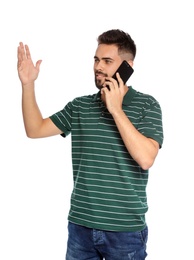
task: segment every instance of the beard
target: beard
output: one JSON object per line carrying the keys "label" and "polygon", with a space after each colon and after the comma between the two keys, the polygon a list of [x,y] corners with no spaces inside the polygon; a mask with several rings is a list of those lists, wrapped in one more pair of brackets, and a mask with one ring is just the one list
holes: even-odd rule
{"label": "beard", "polygon": [[96,79],[96,76],[95,78],[95,83],[96,87],[100,90],[103,88],[103,84],[102,80],[100,80]]}
{"label": "beard", "polygon": [[[104,76],[105,77],[109,76],[107,74],[97,71],[95,73],[95,84],[96,86],[100,91],[103,87],[103,85],[105,81]],[[96,75],[100,75],[104,77],[103,78],[98,79]]]}

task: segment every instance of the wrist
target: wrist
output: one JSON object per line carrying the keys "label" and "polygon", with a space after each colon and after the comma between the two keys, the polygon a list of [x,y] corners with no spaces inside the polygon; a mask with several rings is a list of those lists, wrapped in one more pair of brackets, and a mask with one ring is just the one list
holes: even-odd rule
{"label": "wrist", "polygon": [[34,82],[31,82],[27,83],[22,83],[22,88],[25,89],[30,89],[34,88],[35,85]]}
{"label": "wrist", "polygon": [[114,119],[115,118],[119,118],[123,116],[125,114],[123,110],[122,109],[121,107],[120,109],[118,109],[111,112],[113,113],[111,113]]}

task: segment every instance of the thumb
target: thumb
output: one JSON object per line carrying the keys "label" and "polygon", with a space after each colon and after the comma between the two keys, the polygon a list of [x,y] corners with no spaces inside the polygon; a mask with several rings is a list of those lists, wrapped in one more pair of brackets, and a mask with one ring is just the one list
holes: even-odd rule
{"label": "thumb", "polygon": [[40,69],[40,65],[42,62],[42,60],[38,60],[36,63],[36,69],[40,70],[38,69]]}

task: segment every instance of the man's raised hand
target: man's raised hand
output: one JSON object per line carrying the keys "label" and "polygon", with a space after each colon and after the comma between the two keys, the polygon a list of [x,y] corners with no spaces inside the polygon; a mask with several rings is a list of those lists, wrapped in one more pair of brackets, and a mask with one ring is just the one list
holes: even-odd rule
{"label": "man's raised hand", "polygon": [[18,48],[18,65],[17,63],[18,73],[19,77],[22,84],[23,85],[27,85],[33,83],[37,78],[39,73],[40,67],[42,60],[39,60],[37,61],[35,67],[34,65],[31,58],[30,51],[28,45],[25,45],[21,42],[20,41]]}

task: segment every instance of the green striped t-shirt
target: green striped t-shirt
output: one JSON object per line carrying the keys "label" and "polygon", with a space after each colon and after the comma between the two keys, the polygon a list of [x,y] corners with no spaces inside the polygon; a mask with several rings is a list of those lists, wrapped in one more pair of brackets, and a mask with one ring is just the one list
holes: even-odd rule
{"label": "green striped t-shirt", "polygon": [[[72,144],[72,160],[74,185],[71,197],[71,205],[69,213],[68,220],[76,224],[97,229],[115,231],[135,231],[142,230],[146,225],[145,214],[148,209],[146,193],[146,187],[148,179],[148,170],[143,170],[132,158],[125,147],[114,121],[111,115],[106,108],[100,97],[99,91],[97,94],[79,97],[70,102],[60,111],[54,114],[49,118],[64,132],[63,136],[67,136],[71,132]],[[123,109],[126,115],[136,128],[140,132],[147,137],[152,138],[158,142],[162,147],[163,138],[162,115],[160,106],[156,99],[149,95],[141,93],[130,87],[123,100]]]}

